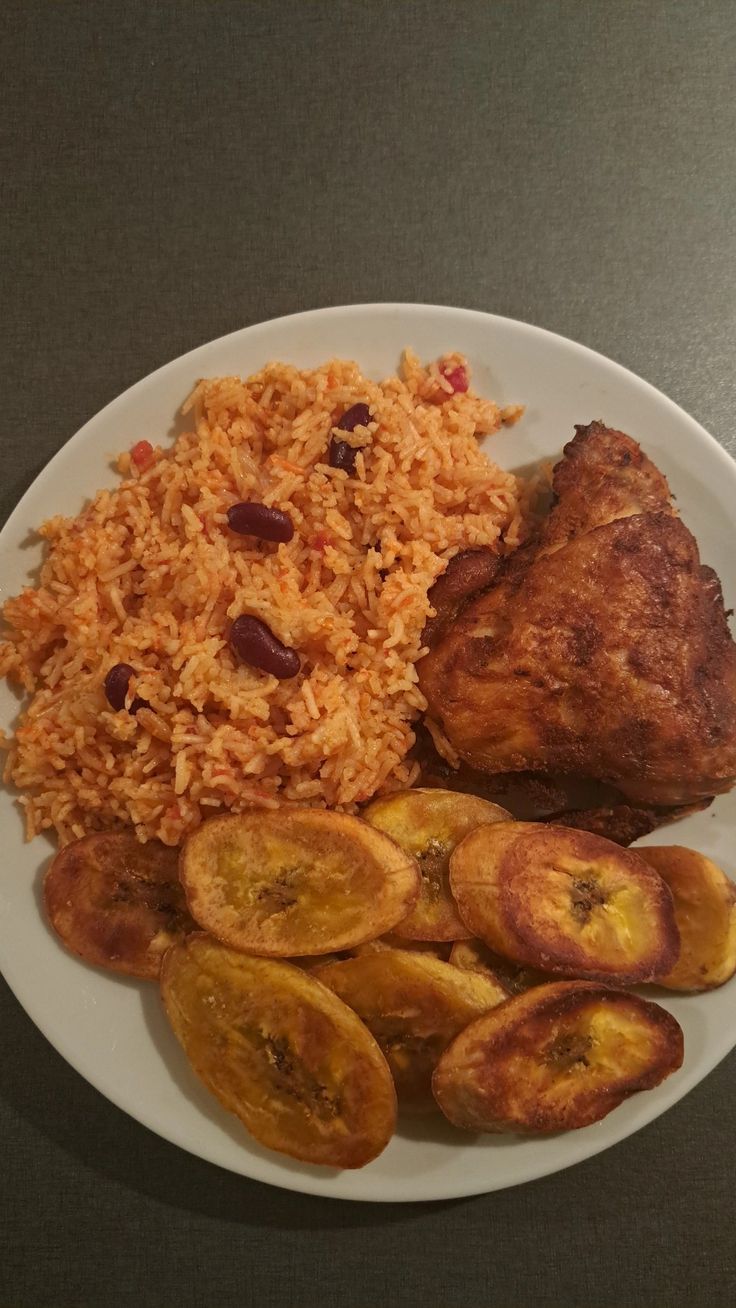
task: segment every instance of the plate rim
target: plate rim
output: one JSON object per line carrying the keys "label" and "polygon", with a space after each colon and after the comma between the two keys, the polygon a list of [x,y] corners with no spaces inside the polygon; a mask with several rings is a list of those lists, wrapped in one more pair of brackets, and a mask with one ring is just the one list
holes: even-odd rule
{"label": "plate rim", "polygon": [[733,467],[734,460],[715,437],[695,418],[676,402],[639,374],[618,361],[570,337],[525,320],[475,309],[421,302],[368,302],[334,305],[277,316],[235,329],[191,348],[158,366],[108,401],[68,437],[36,474],[0,528],[0,536],[15,523],[16,516],[39,479],[51,469],[69,447],[78,443],[87,436],[91,427],[112,415],[123,402],[140,395],[164,373],[174,366],[181,364],[204,349],[214,348],[249,332],[309,318],[336,316],[347,312],[367,315],[374,312],[447,313],[503,324],[515,330],[520,328],[551,339],[613,368],[628,379],[632,379],[649,393],[696,427],[725,467]]}
{"label": "plate rim", "polygon": [[[304,1173],[283,1156],[274,1153],[272,1162],[280,1164],[283,1174],[266,1178],[213,1159],[195,1144],[183,1141],[165,1125],[153,1124],[98,1081],[91,1055],[92,1068],[87,1068],[87,1057],[69,1056],[64,1050],[64,1032],[52,1034],[33,1000],[27,1003],[8,974],[5,957],[0,957],[3,976],[20,1006],[55,1051],[102,1096],[153,1134],[214,1166],[221,1166],[237,1175],[290,1191],[343,1201],[378,1203],[394,1202],[413,1203],[434,1202],[491,1193],[553,1175],[616,1146],[664,1114],[701,1082],[732,1051],[736,1037],[719,1042],[705,1057],[702,1053],[693,1068],[678,1074],[674,1095],[670,1089],[667,1103],[650,1102],[632,1125],[625,1124],[615,1139],[598,1141],[578,1132],[568,1135],[571,1157],[541,1165],[530,1162],[515,1179],[496,1184],[492,1173],[482,1180],[428,1185],[429,1193],[406,1195],[363,1193],[340,1193],[340,1178],[361,1173]],[[251,333],[317,319],[325,320],[347,314],[366,317],[397,313],[404,316],[447,315],[474,321],[479,326],[490,323],[507,331],[534,334],[615,371],[629,386],[633,383],[696,431],[736,486],[736,462],[717,440],[691,414],[647,380],[618,361],[574,339],[521,319],[450,305],[394,301],[323,306],[248,324],[198,345],[160,365],[107,402],[61,445],[33,478],[0,529],[0,550],[22,520],[35,488],[73,446],[82,445],[123,406],[144,396],[167,372],[205,350],[215,350]],[[385,1191],[398,1188],[392,1178],[385,1179]]]}

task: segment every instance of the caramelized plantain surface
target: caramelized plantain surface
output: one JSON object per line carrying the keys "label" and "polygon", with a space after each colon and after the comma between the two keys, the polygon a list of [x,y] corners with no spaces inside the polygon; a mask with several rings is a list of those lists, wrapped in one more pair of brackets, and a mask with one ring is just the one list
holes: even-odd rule
{"label": "caramelized plantain surface", "polygon": [[551,974],[611,982],[623,985],[647,981],[666,973],[674,964],[680,947],[671,894],[663,881],[639,855],[589,832],[535,823],[500,823],[474,831],[460,844],[451,858],[451,885],[460,913],[470,930],[493,949],[515,961]]}
{"label": "caramelized plantain surface", "polygon": [[451,964],[463,970],[477,972],[486,976],[505,991],[508,996],[521,993],[533,986],[547,982],[552,978],[547,974],[515,962],[494,952],[481,939],[472,938],[453,943],[449,960]]}
{"label": "caramelized plantain surface", "polygon": [[540,1134],[583,1127],[603,1118],[631,1094],[655,1087],[683,1063],[683,1037],[678,1023],[666,1010],[647,1000],[590,982],[554,982],[515,996],[466,1027],[442,1055],[433,1074],[432,1090],[442,1111],[454,1125],[467,1130]]}
{"label": "caramelized plantain surface", "polygon": [[394,932],[386,934],[356,947],[350,952],[356,957],[373,953],[399,949],[431,956],[443,961],[449,961],[453,942],[445,941],[436,942],[420,940],[405,939]]}
{"label": "caramelized plantain surface", "polygon": [[259,1143],[305,1162],[340,1168],[362,1167],[383,1151],[395,1128],[396,1096],[389,1068],[374,1038],[352,1010],[330,990],[303,971],[284,962],[250,956],[229,949],[201,932],[172,948],[165,956],[161,977],[162,996],[167,1016],[197,1075],[225,1108],[236,1115]]}
{"label": "caramelized plantain surface", "polygon": [[184,893],[178,878],[178,850],[154,840],[142,845],[132,832],[96,833],[66,845],[51,862],[44,881],[44,901],[49,922],[68,948],[86,961],[109,970],[153,980],[159,975],[163,953],[173,942],[197,927],[187,911]]}
{"label": "caramelized plantain surface", "polygon": [[378,798],[364,810],[365,820],[386,833],[417,861],[422,876],[418,900],[409,914],[394,930],[394,934],[409,939],[433,941],[450,941],[466,937],[468,932],[457,911],[449,885],[449,861],[454,848],[469,832],[481,825],[509,819],[510,814],[495,804],[473,795],[465,795],[450,790],[419,788]]}
{"label": "caramelized plantain surface", "polygon": [[714,862],[696,851],[680,846],[651,846],[638,849],[639,854],[654,868],[667,884],[673,897],[675,914],[681,942],[680,956],[672,969],[665,976],[657,978],[659,984],[673,990],[700,991],[718,987],[730,979],[736,971],[736,886]]}
{"label": "caramelized plantain surface", "polygon": [[466,1024],[504,999],[506,993],[490,980],[475,973],[465,973],[442,961],[414,952],[387,950],[322,967],[315,975],[338,994],[364,1021],[379,1043],[391,1068],[401,1105],[416,1111],[435,1108],[430,1085],[432,1071],[442,1051]]}
{"label": "caramelized plantain surface", "polygon": [[346,950],[393,929],[412,907],[419,892],[419,870],[416,862],[386,835],[354,816],[316,809],[286,808],[282,810],[252,809],[241,814],[213,818],[191,834],[182,851],[180,873],[192,917],[225,944],[256,954],[277,957],[324,954]]}

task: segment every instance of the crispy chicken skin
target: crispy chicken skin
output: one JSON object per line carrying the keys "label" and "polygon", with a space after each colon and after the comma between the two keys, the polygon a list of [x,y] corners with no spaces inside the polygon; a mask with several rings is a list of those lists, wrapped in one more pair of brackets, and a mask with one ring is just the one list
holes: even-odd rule
{"label": "crispy chicken skin", "polygon": [[622,804],[613,806],[574,810],[553,815],[548,819],[553,825],[570,827],[596,834],[625,847],[662,826],[685,818],[708,807],[711,801],[710,797],[692,804],[666,808],[638,807]]}
{"label": "crispy chicken skin", "polygon": [[607,428],[599,421],[586,426],[577,425],[575,438],[564,447],[563,458],[556,466],[553,473],[554,506],[544,524],[539,552],[546,553],[572,539],[607,523],[639,514],[662,512],[673,513],[670,490],[666,479],[632,438],[619,431]]}
{"label": "crispy chicken skin", "polygon": [[435,611],[435,616],[427,621],[423,634],[423,644],[433,646],[441,639],[469,597],[488,587],[493,581],[500,565],[500,559],[497,551],[488,547],[462,552],[451,559],[446,570],[437,580],[429,592],[429,598]]}
{"label": "crispy chicken skin", "polygon": [[515,772],[572,773],[609,783],[635,804],[663,806],[688,804],[729,789],[736,778],[736,650],[728,630],[720,586],[713,571],[701,565],[695,539],[673,511],[666,481],[630,437],[595,423],[579,429],[553,474],[556,502],[536,541],[514,555],[488,590],[470,603],[418,667],[420,684],[429,702],[428,714],[441,728],[461,759],[487,774]]}

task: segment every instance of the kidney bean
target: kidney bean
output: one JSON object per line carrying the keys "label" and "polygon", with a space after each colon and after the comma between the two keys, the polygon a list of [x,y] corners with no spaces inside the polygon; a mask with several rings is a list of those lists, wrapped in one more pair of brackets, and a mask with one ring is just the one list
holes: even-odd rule
{"label": "kidney bean", "polygon": [[238,658],[242,661],[282,680],[289,679],[297,675],[301,667],[301,661],[297,651],[283,644],[260,619],[247,615],[241,615],[233,621],[230,629],[229,640],[231,647]]}
{"label": "kidney bean", "polygon": [[358,426],[366,426],[371,420],[371,414],[367,404],[360,402],[350,407],[342,416],[335,425],[340,430],[351,432]]}
{"label": "kidney bean", "polygon": [[330,441],[328,461],[330,466],[344,471],[350,476],[354,475],[357,449],[346,442],[334,439]]}
{"label": "kidney bean", "polygon": [[228,524],[231,530],[241,535],[252,535],[263,540],[285,543],[294,537],[294,528],[290,516],[285,512],[258,502],[240,502],[231,506],[227,511]]}
{"label": "kidney bean", "polygon": [[116,711],[124,709],[130,677],[134,675],[133,667],[125,663],[119,663],[111,667],[106,676],[104,683],[104,693],[111,707]]}
{"label": "kidney bean", "polygon": [[[125,663],[118,663],[109,670],[104,682],[104,692],[111,707],[116,711],[122,710],[125,706],[130,678],[134,675],[135,671],[132,666]],[[133,716],[140,709],[148,706],[148,702],[136,695],[127,711]]]}
{"label": "kidney bean", "polygon": [[[330,466],[343,470],[350,476],[354,475],[357,449],[346,442],[333,437],[330,442],[328,460]],[[365,426],[373,419],[367,404],[360,402],[350,406],[335,425],[338,430],[352,432],[358,426]]]}

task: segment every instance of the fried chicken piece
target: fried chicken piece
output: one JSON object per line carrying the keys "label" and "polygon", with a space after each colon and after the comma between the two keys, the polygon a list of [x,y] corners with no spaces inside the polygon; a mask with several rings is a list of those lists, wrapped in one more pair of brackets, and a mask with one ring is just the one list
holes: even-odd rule
{"label": "fried chicken piece", "polygon": [[478,796],[506,807],[517,820],[551,823],[593,832],[625,847],[658,828],[706,809],[712,802],[712,797],[679,807],[635,807],[626,803],[620,791],[601,782],[568,775],[550,776],[526,772],[489,774],[478,771],[462,763],[455,769],[437,753],[425,728],[419,723],[416,745],[413,754],[421,766],[419,785]]}
{"label": "fried chicken piece", "polygon": [[672,821],[681,820],[708,807],[712,800],[706,799],[693,804],[672,808],[637,808],[624,804],[594,809],[566,811],[545,819],[554,825],[569,827],[590,832],[604,837],[619,845],[627,847],[637,840]]}
{"label": "fried chicken piece", "polygon": [[428,596],[435,611],[435,616],[426,622],[421,643],[434,647],[443,636],[467,599],[492,584],[499,567],[500,557],[496,550],[485,547],[461,552],[451,559],[444,573],[439,577],[430,590]]}
{"label": "fried chicken piece", "polygon": [[637,806],[664,807],[692,803],[729,789],[736,778],[736,648],[729,634],[719,580],[700,560],[695,539],[673,511],[665,479],[630,438],[596,423],[579,429],[554,474],[557,501],[536,542],[514,555],[488,590],[468,606],[418,668],[420,685],[429,702],[429,715],[464,762],[487,774],[523,772],[588,776],[613,786]]}
{"label": "fried chicken piece", "polygon": [[605,427],[600,421],[586,426],[576,425],[576,437],[564,447],[564,458],[553,469],[553,507],[542,528],[542,538],[538,553],[548,553],[570,540],[611,522],[639,514],[665,512],[674,514],[669,487],[666,478],[643,452],[637,442],[622,432]]}

